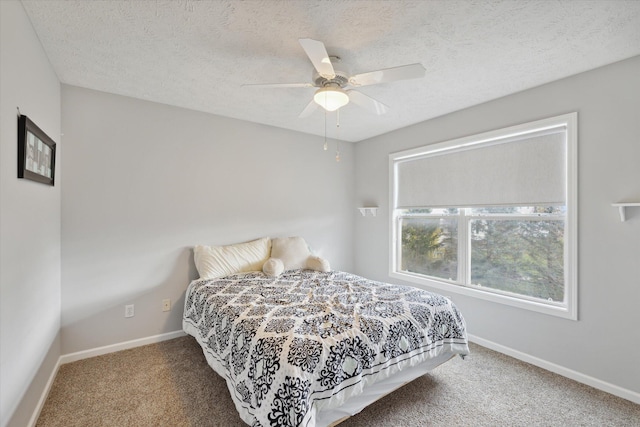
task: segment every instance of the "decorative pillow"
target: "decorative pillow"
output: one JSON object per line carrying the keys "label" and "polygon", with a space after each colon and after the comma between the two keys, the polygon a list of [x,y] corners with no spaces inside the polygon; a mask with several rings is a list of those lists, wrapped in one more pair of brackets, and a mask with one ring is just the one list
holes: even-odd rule
{"label": "decorative pillow", "polygon": [[284,265],[281,259],[277,258],[270,258],[263,264],[262,270],[267,276],[272,277],[276,277],[283,273],[284,269]]}
{"label": "decorative pillow", "polygon": [[310,255],[307,260],[307,269],[323,272],[327,272],[331,271],[329,261],[325,259],[318,256]]}
{"label": "decorative pillow", "polygon": [[295,269],[304,269],[307,265],[307,259],[311,254],[305,241],[302,237],[289,237],[285,238],[275,238],[271,240],[271,258],[279,258],[283,263],[285,271]]}
{"label": "decorative pillow", "polygon": [[264,263],[269,258],[271,250],[271,241],[268,237],[249,242],[224,246],[206,246],[198,245],[194,247],[194,260],[201,279],[213,279],[241,272],[257,271],[261,271]]}

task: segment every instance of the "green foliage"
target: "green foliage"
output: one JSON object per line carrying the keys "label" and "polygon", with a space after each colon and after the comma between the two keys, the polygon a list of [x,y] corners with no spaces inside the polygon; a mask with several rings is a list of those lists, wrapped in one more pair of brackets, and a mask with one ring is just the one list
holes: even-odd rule
{"label": "green foliage", "polygon": [[[402,231],[402,270],[443,278],[455,280],[457,276],[457,231],[452,233],[450,227],[443,227],[438,224],[439,220],[423,219],[411,219],[405,221]],[[452,221],[454,229],[456,222]]]}
{"label": "green foliage", "polygon": [[[564,221],[549,219],[501,219],[488,216],[470,220],[471,256],[471,283],[498,290],[554,301],[564,301]],[[445,279],[457,280],[458,246],[457,217],[418,217],[404,217],[402,229],[402,270]],[[519,208],[507,207],[474,208],[474,214],[517,214]],[[537,207],[527,212],[540,215],[561,213],[563,207]],[[410,212],[414,214],[428,212]]]}
{"label": "green foliage", "polygon": [[490,220],[472,220],[472,244],[471,279],[472,283],[509,292],[562,302],[564,296],[563,238],[564,232],[562,221]]}

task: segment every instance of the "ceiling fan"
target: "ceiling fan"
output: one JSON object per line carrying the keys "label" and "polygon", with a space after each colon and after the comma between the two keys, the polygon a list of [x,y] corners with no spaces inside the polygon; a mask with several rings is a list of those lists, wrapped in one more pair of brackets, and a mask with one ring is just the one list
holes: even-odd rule
{"label": "ceiling fan", "polygon": [[376,114],[381,115],[388,111],[388,106],[364,94],[350,88],[409,79],[424,77],[426,69],[419,63],[385,69],[352,75],[340,70],[340,58],[328,55],[324,44],[320,41],[304,38],[298,41],[311,61],[315,69],[312,76],[312,82],[308,83],[249,84],[244,86],[272,88],[313,87],[319,88],[315,93],[313,98],[300,114],[300,118],[310,116],[320,105],[327,111],[334,111],[351,102]]}

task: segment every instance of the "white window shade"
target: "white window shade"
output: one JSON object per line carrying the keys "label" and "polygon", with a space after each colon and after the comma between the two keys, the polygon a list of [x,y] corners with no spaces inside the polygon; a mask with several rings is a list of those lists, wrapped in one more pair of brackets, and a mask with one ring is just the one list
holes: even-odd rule
{"label": "white window shade", "polygon": [[475,206],[502,205],[538,205],[565,204],[567,183],[566,125],[524,134],[486,141],[473,141],[445,146],[437,145],[424,147],[424,151],[406,158],[396,159],[394,164],[396,177],[395,208]]}

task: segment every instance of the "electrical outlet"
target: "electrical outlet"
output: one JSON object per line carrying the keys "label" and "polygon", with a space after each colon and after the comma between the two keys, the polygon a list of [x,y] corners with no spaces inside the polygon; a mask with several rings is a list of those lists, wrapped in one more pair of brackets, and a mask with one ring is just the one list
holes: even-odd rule
{"label": "electrical outlet", "polygon": [[166,312],[171,310],[171,300],[169,299],[164,299],[162,302],[162,311]]}
{"label": "electrical outlet", "polygon": [[133,317],[134,315],[134,305],[132,304],[130,305],[126,305],[125,308],[125,316],[126,318]]}

